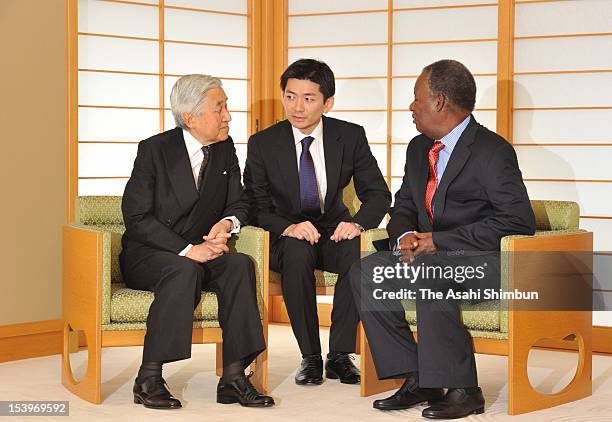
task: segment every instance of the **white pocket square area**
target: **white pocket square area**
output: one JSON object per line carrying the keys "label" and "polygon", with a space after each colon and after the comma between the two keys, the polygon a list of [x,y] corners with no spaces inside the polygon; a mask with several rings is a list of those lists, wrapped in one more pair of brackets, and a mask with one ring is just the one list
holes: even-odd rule
{"label": "white pocket square area", "polygon": [[227,172],[225,169],[222,174],[225,175],[227,174]]}

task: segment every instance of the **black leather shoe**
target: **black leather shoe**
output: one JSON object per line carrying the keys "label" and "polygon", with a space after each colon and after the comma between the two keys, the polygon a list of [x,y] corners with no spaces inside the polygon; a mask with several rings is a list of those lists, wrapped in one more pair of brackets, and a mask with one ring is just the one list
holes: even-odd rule
{"label": "black leather shoe", "polygon": [[428,388],[418,388],[418,376],[409,376],[399,390],[391,396],[387,398],[379,400],[375,400],[373,403],[373,408],[380,410],[403,410],[424,402],[428,402],[429,405],[444,397],[444,392],[442,389]]}
{"label": "black leather shoe", "polygon": [[472,414],[480,414],[484,412],[485,400],[479,387],[465,389],[463,388],[449,389],[443,399],[435,403],[422,411],[422,417],[433,419],[451,419],[462,418]]}
{"label": "black leather shoe", "polygon": [[263,395],[252,385],[249,378],[252,374],[247,377],[243,374],[233,379],[230,383],[225,383],[220,379],[217,388],[217,403],[228,404],[238,403],[243,406],[248,407],[272,407],[275,403],[273,398],[269,396]]}
{"label": "black leather shoe", "polygon": [[177,399],[168,391],[166,381],[161,377],[149,377],[140,383],[136,378],[133,389],[134,399],[134,403],[139,404],[143,404],[145,408],[160,409],[176,409],[182,407],[181,402]]}
{"label": "black leather shoe", "polygon": [[331,379],[339,379],[341,383],[350,384],[360,384],[360,371],[355,366],[352,361],[352,356],[346,353],[339,353],[327,359],[325,366],[326,378]]}
{"label": "black leather shoe", "polygon": [[295,383],[299,385],[313,384],[318,385],[322,384],[323,380],[323,363],[321,355],[311,355],[303,358],[300,367],[295,376]]}

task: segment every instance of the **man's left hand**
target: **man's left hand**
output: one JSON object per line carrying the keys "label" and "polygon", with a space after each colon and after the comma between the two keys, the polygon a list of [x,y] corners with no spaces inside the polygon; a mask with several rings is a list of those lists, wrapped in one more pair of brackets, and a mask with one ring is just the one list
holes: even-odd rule
{"label": "man's left hand", "polygon": [[232,229],[233,224],[229,219],[224,219],[215,224],[211,229],[207,235],[202,237],[206,241],[210,241],[215,240],[224,244],[228,242],[227,241],[231,236],[229,233]]}
{"label": "man's left hand", "polygon": [[437,249],[433,241],[432,233],[430,232],[422,233],[416,232],[414,233],[418,240],[418,246],[414,251],[414,255],[417,256],[423,254],[430,254],[436,252]]}
{"label": "man's left hand", "polygon": [[351,222],[340,222],[337,227],[330,239],[337,243],[343,240],[351,240],[356,237],[360,235],[360,230],[357,225]]}

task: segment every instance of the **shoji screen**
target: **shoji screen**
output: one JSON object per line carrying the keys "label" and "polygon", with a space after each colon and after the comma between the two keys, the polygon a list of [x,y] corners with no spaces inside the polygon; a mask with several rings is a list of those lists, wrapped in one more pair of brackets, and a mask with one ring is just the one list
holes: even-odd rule
{"label": "shoji screen", "polygon": [[[595,250],[600,251],[612,251],[612,153],[612,133],[609,126],[612,121],[612,2],[605,0],[581,0],[575,1],[517,2],[515,11],[514,142],[530,196],[534,198],[560,199],[577,201],[581,208],[580,227],[594,231]],[[606,271],[600,256],[596,261],[596,299],[607,301],[608,308],[612,307],[611,264]],[[594,325],[612,325],[612,315],[597,312],[594,317]]]}
{"label": "shoji screen", "polygon": [[497,44],[497,3],[465,0],[428,1],[424,0],[363,0],[357,1],[289,0],[288,43],[288,63],[303,57],[318,58],[328,63],[337,76],[336,104],[330,116],[354,122],[364,126],[374,154],[393,192],[400,187],[407,143],[417,134],[408,109],[413,97],[414,83],[422,68],[433,61],[448,58],[460,60],[469,67],[476,77],[478,92],[476,119],[495,131]]}
{"label": "shoji screen", "polygon": [[182,75],[190,73],[205,73],[220,77],[228,96],[232,119],[230,133],[236,143],[242,168],[246,154],[249,111],[248,20],[248,0],[143,0],[135,1],[93,0],[78,0],[78,195],[121,195],[131,170],[139,141],[159,132],[175,127],[170,108],[169,95],[173,83]]}

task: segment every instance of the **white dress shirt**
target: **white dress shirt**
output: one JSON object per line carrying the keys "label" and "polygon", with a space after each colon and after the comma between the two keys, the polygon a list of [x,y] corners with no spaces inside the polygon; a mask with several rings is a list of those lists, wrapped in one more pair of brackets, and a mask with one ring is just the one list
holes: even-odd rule
{"label": "white dress shirt", "polygon": [[299,173],[300,165],[300,159],[302,151],[302,144],[301,142],[305,137],[310,136],[314,138],[309,148],[314,164],[315,172],[318,188],[321,211],[321,213],[324,213],[324,208],[327,185],[323,139],[323,128],[322,119],[320,119],[319,123],[310,135],[303,134],[299,129],[292,126],[293,134],[295,142],[298,171]]}
{"label": "white dress shirt", "polygon": [[[187,130],[183,129],[183,135],[188,154],[190,161],[192,172],[196,186],[200,170],[203,160],[202,144],[191,135]],[[238,233],[240,230],[240,221],[234,216],[223,218],[232,221],[232,227],[231,234]],[[190,243],[184,250],[179,253],[180,256],[185,256],[189,250],[194,246]]]}

